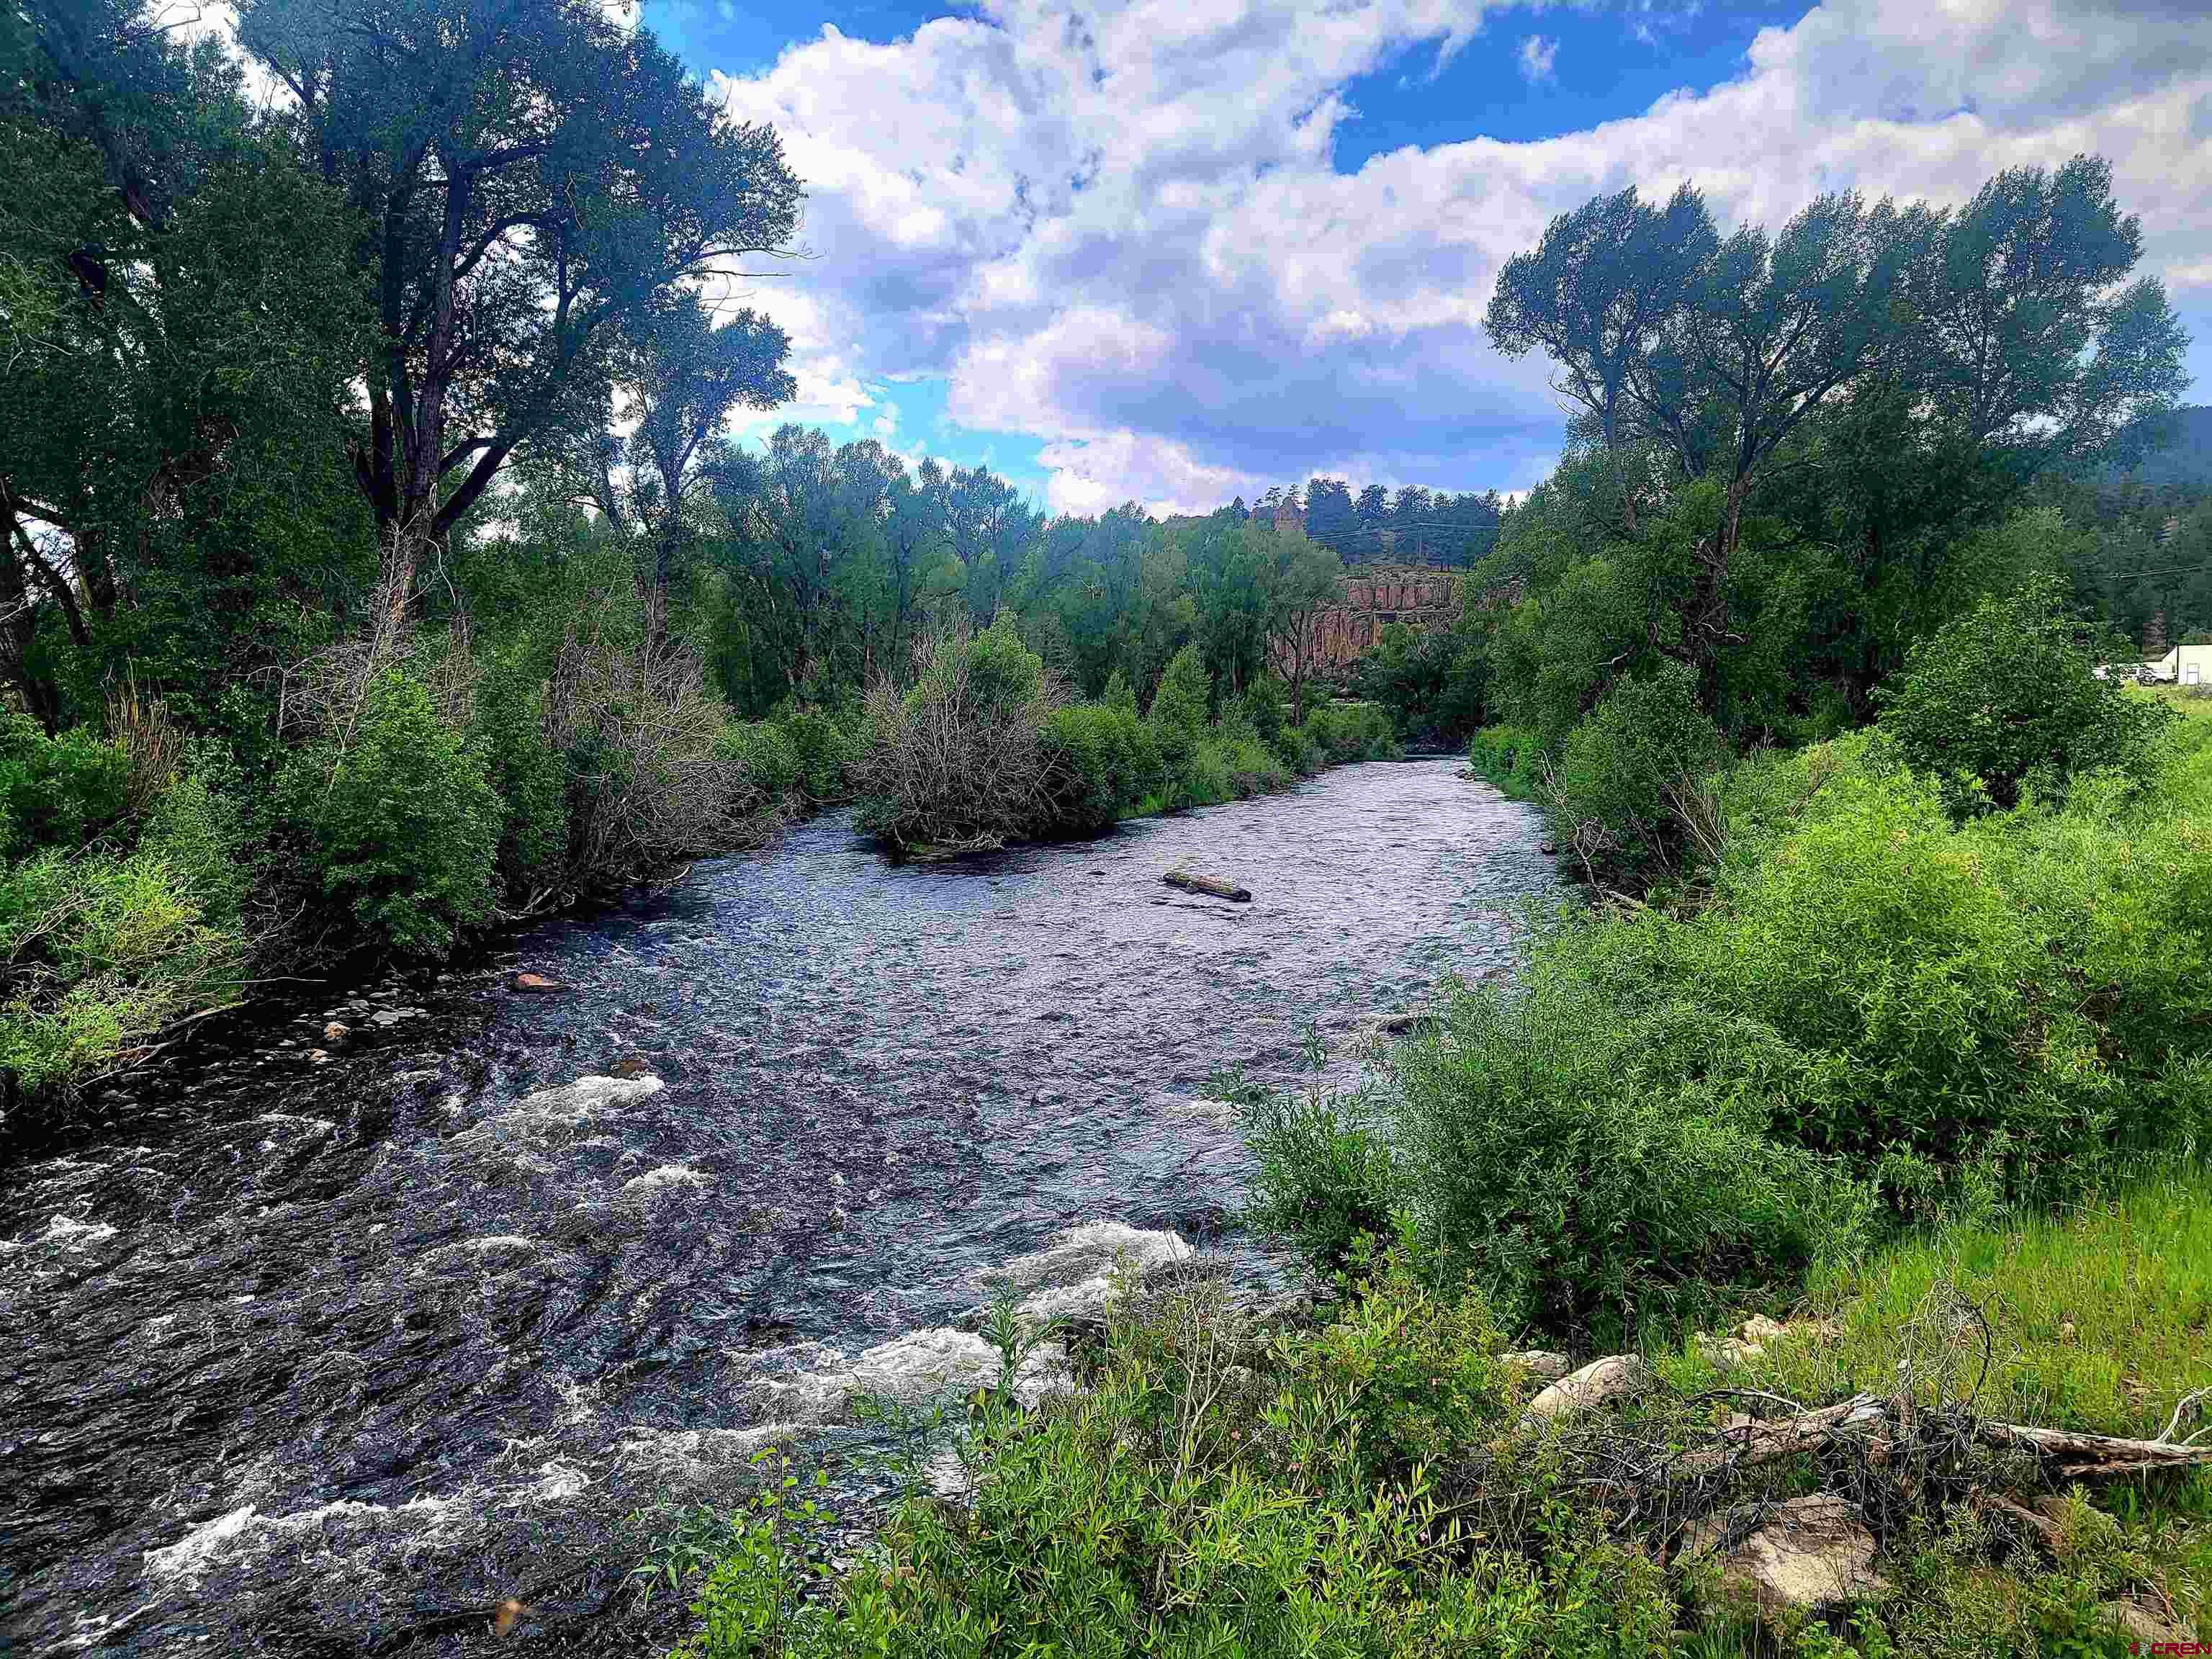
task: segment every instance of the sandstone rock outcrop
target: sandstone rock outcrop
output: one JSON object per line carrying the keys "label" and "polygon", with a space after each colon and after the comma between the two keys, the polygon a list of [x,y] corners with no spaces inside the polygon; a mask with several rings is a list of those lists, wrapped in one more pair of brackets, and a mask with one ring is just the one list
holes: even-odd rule
{"label": "sandstone rock outcrop", "polygon": [[[1458,617],[1461,600],[1458,573],[1430,568],[1408,566],[1394,568],[1353,567],[1346,571],[1340,604],[1318,613],[1308,631],[1306,672],[1328,672],[1347,667],[1371,649],[1382,627],[1398,623],[1419,633],[1450,626]],[[1287,659],[1297,647],[1288,642],[1278,641],[1276,667],[1288,676],[1296,665]]]}

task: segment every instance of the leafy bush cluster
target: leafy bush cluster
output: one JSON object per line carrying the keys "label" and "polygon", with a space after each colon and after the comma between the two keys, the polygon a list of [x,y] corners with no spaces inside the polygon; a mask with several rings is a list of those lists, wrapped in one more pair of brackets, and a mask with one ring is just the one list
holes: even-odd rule
{"label": "leafy bush cluster", "polygon": [[11,798],[44,789],[45,822],[106,825],[107,833],[90,842],[49,844],[11,862],[0,875],[0,958],[7,988],[0,1008],[0,1063],[22,1089],[37,1090],[99,1070],[183,1014],[234,999],[249,954],[244,838],[236,797],[197,769],[169,780],[141,822],[117,818],[125,778],[113,762],[120,750],[88,744],[80,733],[56,741],[17,726],[10,731]]}
{"label": "leafy bush cluster", "polygon": [[1911,765],[1946,781],[1956,811],[2012,807],[2027,790],[2053,800],[2063,796],[2073,775],[2094,769],[2118,769],[2141,781],[2154,751],[2153,738],[2171,712],[2158,702],[2131,695],[2124,680],[2086,672],[2092,654],[2088,631],[2060,604],[2056,582],[2039,582],[2007,594],[1984,597],[1972,611],[1914,644],[1896,687],[1876,691],[1882,722]]}
{"label": "leafy bush cluster", "polygon": [[1848,1255],[1882,1225],[1977,1196],[2043,1201],[2084,1191],[2136,1154],[2203,1148],[2212,1128],[2212,722],[2192,721],[2157,743],[2148,782],[2111,772],[2075,776],[2061,806],[2037,801],[1960,821],[1943,781],[1913,770],[1881,732],[1739,763],[1712,790],[1728,840],[1697,907],[1610,906],[1541,920],[1519,983],[1464,991],[1440,1030],[1402,1045],[1383,1078],[1354,1099],[1263,1108],[1255,1126],[1265,1215],[1327,1261],[1395,1211],[1441,1266],[1483,1286],[1504,1312],[1563,1329],[1688,1315],[1706,1300],[1761,1286],[1787,1289],[1819,1260]]}
{"label": "leafy bush cluster", "polygon": [[1212,684],[1198,647],[1187,645],[1167,663],[1149,711],[1140,717],[1125,682],[1112,682],[1100,702],[1066,702],[1009,623],[964,640],[940,641],[925,648],[915,683],[902,692],[886,684],[871,696],[854,768],[861,827],[896,846],[963,848],[1100,833],[1122,817],[1245,799],[1279,791],[1329,765],[1395,753],[1389,719],[1370,704],[1316,708],[1301,725],[1286,721],[1280,683],[1266,678],[1212,717]]}
{"label": "leafy bush cluster", "polygon": [[1540,786],[1544,747],[1540,735],[1529,728],[1498,723],[1481,728],[1471,738],[1468,752],[1470,768],[1514,799],[1533,799]]}

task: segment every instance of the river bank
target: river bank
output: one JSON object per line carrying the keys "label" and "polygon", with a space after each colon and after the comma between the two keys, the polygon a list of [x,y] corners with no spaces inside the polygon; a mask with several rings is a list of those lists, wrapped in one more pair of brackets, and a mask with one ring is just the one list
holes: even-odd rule
{"label": "river bank", "polygon": [[[427,1011],[322,1066],[258,1052],[147,1088],[126,1127],[0,1176],[8,1290],[0,1295],[0,1419],[26,1427],[0,1464],[7,1632],[17,1641],[159,1654],[205,1636],[228,1651],[433,1651],[477,1640],[484,1607],[527,1590],[574,1651],[641,1652],[667,1634],[672,1606],[635,1625],[607,1611],[648,1529],[631,1511],[726,1485],[768,1429],[890,1344],[972,1328],[992,1280],[1026,1261],[1038,1287],[1094,1278],[1097,1252],[1062,1236],[1085,1223],[1224,1255],[1239,1276],[1264,1285],[1279,1265],[1221,1221],[1242,1198],[1248,1165],[1232,1114],[1208,1089],[1218,1071],[1294,1076],[1316,1010],[1334,1066],[1348,1066],[1357,1022],[1418,1004],[1437,976],[1505,966],[1511,906],[1555,881],[1531,813],[1437,764],[1345,767],[1285,795],[1137,823],[1091,845],[1027,848],[933,868],[893,868],[830,814],[755,854],[704,864],[656,907],[552,921],[412,1004]],[[1159,873],[1198,854],[1248,875],[1255,901],[1236,908],[1174,894]],[[648,1069],[612,1093],[562,1093],[629,1055]],[[517,966],[541,968],[574,988],[546,998],[505,988]]]}

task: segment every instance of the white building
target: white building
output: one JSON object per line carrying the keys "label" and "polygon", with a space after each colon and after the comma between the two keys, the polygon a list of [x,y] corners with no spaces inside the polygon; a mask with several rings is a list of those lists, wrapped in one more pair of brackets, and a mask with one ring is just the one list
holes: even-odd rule
{"label": "white building", "polygon": [[2142,665],[2141,678],[2149,681],[2185,685],[2212,684],[2212,644],[2175,645],[2163,657]]}

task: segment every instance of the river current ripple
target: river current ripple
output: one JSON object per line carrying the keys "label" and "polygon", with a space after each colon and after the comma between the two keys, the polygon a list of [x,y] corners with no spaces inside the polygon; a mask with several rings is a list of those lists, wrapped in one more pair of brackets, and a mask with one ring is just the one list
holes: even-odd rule
{"label": "river current ripple", "polygon": [[[194,1059],[111,1109],[113,1127],[25,1154],[0,1172],[0,1650],[230,1655],[464,1652],[488,1644],[486,1610],[517,1594],[534,1612],[499,1650],[629,1654],[665,1643],[680,1608],[635,1613],[620,1581],[638,1553],[635,1510],[732,1492],[751,1452],[858,1377],[966,1339],[992,1274],[1026,1263],[1031,1285],[1092,1273],[1119,1248],[1176,1254],[1183,1239],[1263,1280],[1276,1265],[1222,1219],[1243,1197],[1247,1162],[1232,1114],[1206,1093],[1222,1067],[1288,1079],[1314,1022],[1345,1066],[1362,1018],[1419,1006],[1439,976],[1503,971],[1514,905],[1555,882],[1533,814],[1442,761],[1341,768],[1288,795],[1127,825],[1107,839],[923,868],[890,867],[837,815],[805,823],[762,853],[712,861],[654,904],[544,927],[432,988],[325,1066],[306,1061],[325,1010],[255,1046]],[[1158,879],[1181,860],[1249,885],[1249,906],[1184,896]],[[629,1058],[662,1081],[549,1094]],[[507,988],[521,965],[567,981],[570,995],[522,997]]]}

